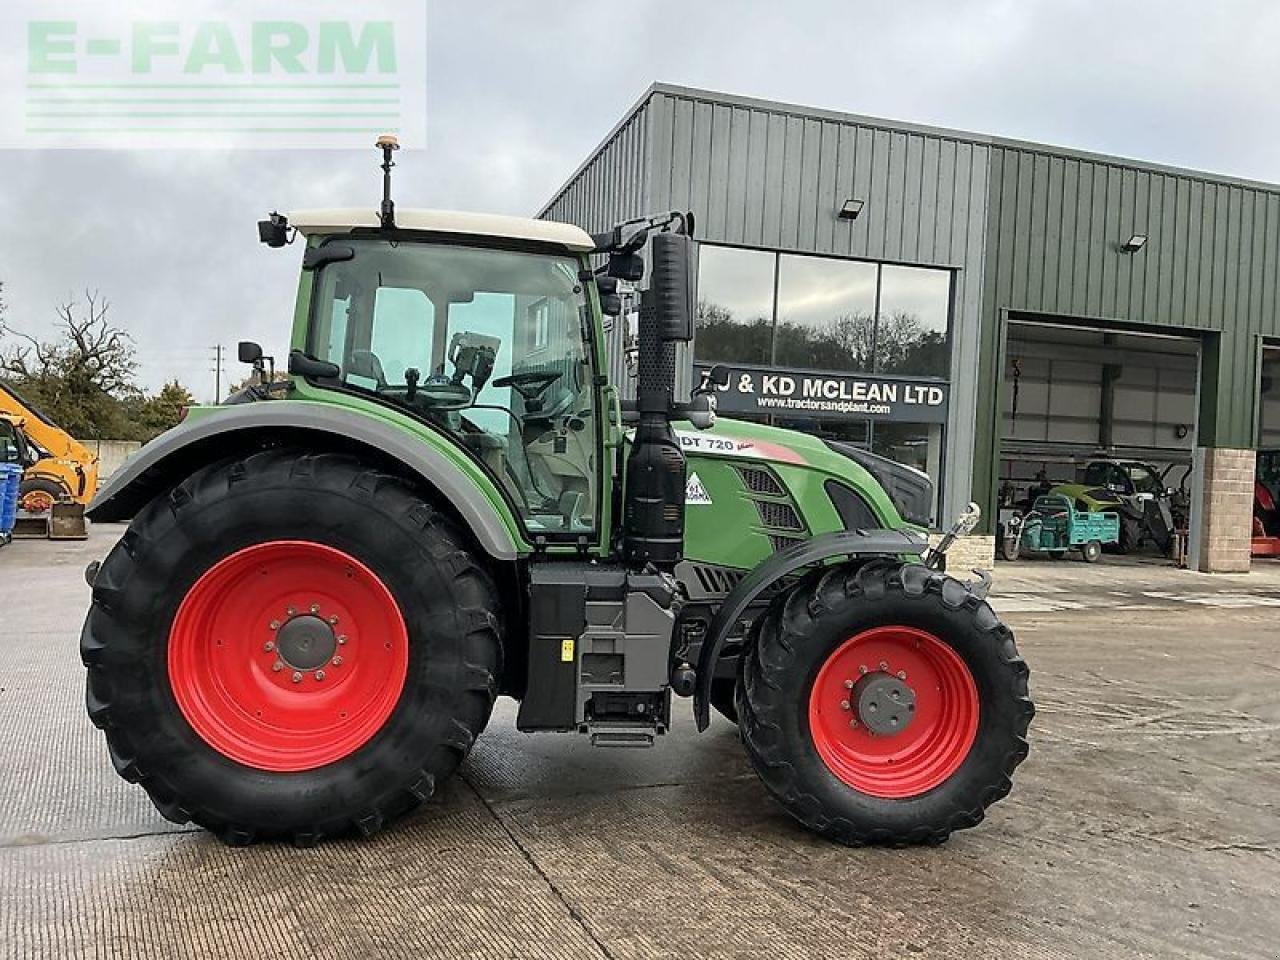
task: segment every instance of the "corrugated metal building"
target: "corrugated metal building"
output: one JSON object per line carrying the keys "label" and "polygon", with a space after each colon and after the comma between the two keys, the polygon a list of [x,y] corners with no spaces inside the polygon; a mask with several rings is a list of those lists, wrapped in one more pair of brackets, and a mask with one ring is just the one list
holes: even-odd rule
{"label": "corrugated metal building", "polygon": [[[747,375],[755,395],[729,399],[728,408],[804,429],[807,423],[929,468],[940,481],[939,523],[976,498],[993,522],[1002,485],[1019,479],[1018,470],[1080,462],[1088,440],[1037,449],[1026,437],[1025,410],[1054,423],[1055,412],[1036,398],[1053,391],[1048,365],[1020,361],[1023,342],[1066,361],[1079,351],[1078,371],[1058,371],[1058,395],[1097,398],[1095,447],[1117,456],[1133,450],[1169,464],[1186,456],[1193,562],[1206,570],[1247,566],[1254,451],[1259,437],[1266,348],[1280,342],[1280,187],[1049,147],[655,83],[539,213],[597,230],[646,211],[693,210],[700,242],[698,360],[733,362]],[[1129,381],[1105,362],[1107,351],[1140,351],[1140,334],[1178,337],[1186,383],[1171,372],[1153,401],[1141,386],[1166,365],[1161,349],[1131,364]],[[1125,424],[1149,406],[1152,442],[1125,446]],[[901,401],[938,386],[945,414]],[[769,371],[791,380],[794,396],[763,396]],[[1074,343],[1050,327],[1098,337],[1097,343]],[[1079,412],[1060,403],[1056,413],[1064,424]],[[1084,370],[1097,360],[1097,390]]]}

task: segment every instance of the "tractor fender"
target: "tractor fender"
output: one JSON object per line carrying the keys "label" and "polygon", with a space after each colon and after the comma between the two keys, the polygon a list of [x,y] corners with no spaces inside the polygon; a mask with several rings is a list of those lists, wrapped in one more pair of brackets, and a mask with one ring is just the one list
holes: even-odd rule
{"label": "tractor fender", "polygon": [[927,541],[907,531],[893,530],[852,530],[820,535],[798,543],[775,554],[748,572],[728,594],[710,622],[699,653],[694,694],[694,712],[698,730],[704,731],[710,723],[710,691],[717,661],[726,640],[742,615],[761,594],[780,580],[802,568],[829,559],[853,556],[920,556],[927,547]]}
{"label": "tractor fender", "polygon": [[88,518],[101,522],[128,520],[155,496],[160,495],[212,460],[276,444],[289,435],[322,435],[341,447],[362,446],[381,452],[433,486],[458,513],[488,556],[506,561],[518,559],[517,545],[497,509],[442,451],[402,430],[372,417],[327,404],[263,402],[230,407],[182,424],[156,438],[127,460],[100,489],[87,510]]}

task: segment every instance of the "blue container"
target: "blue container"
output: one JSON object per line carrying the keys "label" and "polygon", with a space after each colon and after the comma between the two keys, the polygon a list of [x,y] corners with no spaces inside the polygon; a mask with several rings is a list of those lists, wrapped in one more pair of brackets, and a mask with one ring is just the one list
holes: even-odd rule
{"label": "blue container", "polygon": [[7,534],[12,532],[15,524],[19,488],[23,471],[21,465],[13,464],[0,464],[0,533]]}

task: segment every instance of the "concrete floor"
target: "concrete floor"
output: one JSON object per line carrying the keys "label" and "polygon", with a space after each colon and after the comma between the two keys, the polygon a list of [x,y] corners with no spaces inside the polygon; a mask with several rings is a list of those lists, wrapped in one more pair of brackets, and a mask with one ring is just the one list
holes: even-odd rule
{"label": "concrete floor", "polygon": [[1011,794],[981,825],[935,850],[847,850],[805,834],[778,810],[748,768],[733,727],[719,718],[699,737],[681,703],[675,731],[651,751],[594,750],[575,736],[517,734],[512,703],[503,701],[465,768],[427,808],[370,841],[345,841],[303,851],[277,846],[230,850],[202,833],[161,820],[141,791],[114,776],[100,735],[84,716],[76,640],[88,594],[80,572],[119,532],[103,527],[87,545],[21,541],[0,551],[0,610],[6,656],[0,687],[0,957],[828,957],[1275,957],[1280,936],[1280,659],[1275,605],[1280,605],[1280,564],[1252,577],[1216,578],[1152,567],[1021,564],[998,567],[996,607],[1004,607],[1030,665],[1037,704],[1032,750]]}

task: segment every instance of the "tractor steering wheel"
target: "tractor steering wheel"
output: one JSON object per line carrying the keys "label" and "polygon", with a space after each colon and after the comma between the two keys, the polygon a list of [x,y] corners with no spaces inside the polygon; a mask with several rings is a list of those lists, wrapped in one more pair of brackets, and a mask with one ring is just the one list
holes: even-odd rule
{"label": "tractor steering wheel", "polygon": [[499,388],[509,386],[516,390],[527,403],[537,399],[552,385],[562,378],[563,373],[555,371],[546,372],[542,371],[526,371],[511,374],[492,381],[492,385]]}

